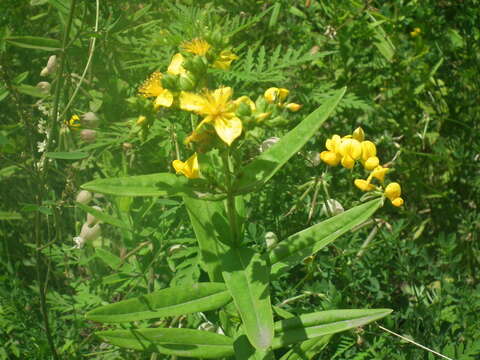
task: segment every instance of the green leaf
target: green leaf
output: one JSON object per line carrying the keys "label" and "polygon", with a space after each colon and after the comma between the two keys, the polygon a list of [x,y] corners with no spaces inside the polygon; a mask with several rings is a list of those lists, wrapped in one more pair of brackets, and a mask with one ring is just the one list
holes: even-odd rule
{"label": "green leaf", "polygon": [[225,210],[224,203],[220,201],[215,202],[195,199],[188,197],[184,197],[184,202],[188,212],[190,220],[194,230],[200,250],[201,260],[201,265],[209,275],[210,281],[223,281],[221,270],[220,259],[223,255],[223,247],[218,246],[220,242],[231,243],[230,234],[230,229]]}
{"label": "green leaf", "polygon": [[122,264],[123,262],[121,258],[102,248],[96,248],[95,251],[97,256],[103,261],[111,268],[114,270],[118,269]]}
{"label": "green leaf", "polygon": [[228,303],[232,299],[224,284],[220,283],[196,283],[198,284],[184,286],[172,287],[164,289],[142,296],[122,301],[97,308],[86,314],[86,319],[102,322],[115,323],[142,320],[181,315],[190,313],[214,310]]}
{"label": "green leaf", "polygon": [[273,341],[273,348],[275,349],[317,337],[336,333],[361,326],[377,320],[390,314],[394,310],[388,309],[346,309],[344,310],[335,310],[325,311],[301,315],[295,318],[279,321],[275,323],[275,330],[276,336]]}
{"label": "green leaf", "polygon": [[0,220],[21,220],[22,218],[21,214],[20,214],[16,212],[0,211]]}
{"label": "green leaf", "polygon": [[14,87],[17,91],[25,95],[26,95],[39,98],[44,98],[48,95],[44,92],[43,92],[38,88],[37,87],[25,84],[15,85]]}
{"label": "green leaf", "polygon": [[157,352],[168,355],[187,357],[193,357],[207,359],[216,359],[234,355],[233,346],[233,339],[229,337],[210,332],[190,329],[170,328],[158,328],[156,329],[124,330],[118,330],[97,332],[96,334],[111,344],[126,348],[138,350]]}
{"label": "green leaf", "polygon": [[275,360],[275,359],[272,349],[263,350],[259,350],[254,348],[250,343],[246,335],[242,334],[235,339],[234,345],[235,357],[238,360]]}
{"label": "green leaf", "polygon": [[10,36],[6,38],[6,41],[13,45],[20,47],[48,51],[56,51],[61,49],[61,44],[59,40],[42,37],[30,36]]}
{"label": "green leaf", "polygon": [[278,245],[269,252],[270,262],[272,267],[271,272],[272,277],[278,276],[286,270],[300,263],[304,258],[317,252],[351,229],[367,220],[383,203],[383,199],[379,198],[357,206],[342,213],[290,236],[285,240],[281,241]]}
{"label": "green leaf", "polygon": [[234,188],[237,193],[242,193],[249,192],[261,186],[265,183],[295,154],[300,150],[303,146],[315,133],[332,112],[344,95],[346,88],[342,88],[329,98],[316,110],[309,115],[304,120],[288,133],[277,143],[259,156],[241,170],[234,184]]}
{"label": "green leaf", "polygon": [[325,335],[327,336],[317,337],[302,342],[297,344],[285,354],[279,360],[309,360],[314,358],[328,343],[332,335]]}
{"label": "green leaf", "polygon": [[232,247],[221,257],[222,263],[223,275],[226,285],[232,296],[243,323],[245,332],[251,344],[256,348],[260,350],[264,350],[271,346],[273,335],[273,316],[269,291],[269,269],[265,260],[257,253],[249,248],[240,248]]}
{"label": "green leaf", "polygon": [[89,156],[89,154],[84,152],[49,152],[45,153],[46,157],[54,159],[71,160],[78,160],[83,159]]}
{"label": "green leaf", "polygon": [[76,206],[80,208],[86,212],[91,214],[96,218],[105,223],[121,228],[128,230],[131,230],[131,227],[127,224],[121,220],[106,213],[89,206],[76,202]]}
{"label": "green leaf", "polygon": [[100,193],[121,196],[182,196],[199,197],[206,196],[206,194],[196,191],[196,186],[197,182],[190,181],[185,177],[169,173],[158,173],[156,174],[142,175],[126,177],[98,179],[82,185],[81,188],[87,190]]}

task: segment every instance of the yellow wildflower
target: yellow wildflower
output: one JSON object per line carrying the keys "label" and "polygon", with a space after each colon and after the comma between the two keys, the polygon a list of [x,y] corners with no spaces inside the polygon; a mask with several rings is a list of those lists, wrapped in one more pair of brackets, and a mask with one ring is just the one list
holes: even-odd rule
{"label": "yellow wildflower", "polygon": [[162,76],[161,72],[154,72],[144,83],[139,89],[139,93],[146,97],[156,97],[154,104],[155,109],[162,106],[167,108],[171,106],[173,102],[173,95],[168,89],[164,89],[161,82]]}
{"label": "yellow wildflower", "polygon": [[332,151],[324,151],[320,153],[320,159],[327,164],[331,166],[336,166],[339,164],[340,160],[341,159],[339,155]]}
{"label": "yellow wildflower", "polygon": [[136,123],[136,125],[141,126],[145,124],[146,124],[147,120],[146,116],[140,115],[137,120]]}
{"label": "yellow wildflower", "polygon": [[285,105],[285,109],[286,108],[291,111],[294,112],[299,111],[302,107],[302,105],[295,103],[289,103]]}
{"label": "yellow wildflower", "polygon": [[180,46],[184,51],[192,53],[196,55],[203,56],[210,50],[211,46],[208,42],[202,39],[196,38],[190,41],[184,42],[183,42]]}
{"label": "yellow wildflower", "polygon": [[81,118],[77,115],[73,115],[68,122],[68,124],[70,127],[77,128],[81,126],[80,119]]}
{"label": "yellow wildflower", "polygon": [[197,155],[195,152],[186,162],[183,162],[179,160],[173,160],[172,165],[176,171],[177,174],[181,173],[182,174],[186,176],[187,178],[192,179],[198,178],[200,177],[199,166]]}
{"label": "yellow wildflower", "polygon": [[400,197],[401,195],[401,189],[400,185],[396,182],[395,182],[388,184],[384,191],[385,196],[391,201],[394,206],[398,207],[402,206],[404,202],[402,198]]}
{"label": "yellow wildflower", "polygon": [[361,190],[367,192],[375,189],[375,185],[371,184],[369,180],[357,179],[355,179],[354,182],[355,186]]}
{"label": "yellow wildflower", "polygon": [[379,181],[383,183],[385,175],[389,170],[389,169],[379,165],[371,172],[370,176],[375,178],[379,180]]}
{"label": "yellow wildflower", "polygon": [[227,70],[229,69],[231,64],[234,60],[238,59],[238,56],[229,50],[223,50],[219,55],[219,57],[214,61],[213,66],[215,68],[223,70]]}
{"label": "yellow wildflower", "polygon": [[353,139],[343,139],[338,147],[338,151],[342,157],[341,159],[341,163],[345,168],[352,169],[355,164],[355,160],[359,159],[362,153],[361,143],[357,140]]}
{"label": "yellow wildflower", "polygon": [[415,28],[414,29],[414,30],[410,32],[410,34],[412,37],[416,37],[420,35],[422,31],[421,30],[421,29],[417,27]]}
{"label": "yellow wildflower", "polygon": [[284,88],[279,88],[273,87],[268,89],[267,89],[264,94],[265,100],[269,103],[274,103],[278,100],[281,102],[285,100],[289,93],[289,90]]}
{"label": "yellow wildflower", "polygon": [[203,116],[204,118],[197,128],[198,129],[206,123],[211,123],[215,129],[218,136],[226,143],[230,146],[234,140],[240,136],[242,132],[242,122],[235,114],[236,106],[234,102],[230,100],[233,92],[232,87],[221,87],[213,91],[206,91],[201,95],[182,91],[180,95],[180,108],[187,111],[191,111]]}
{"label": "yellow wildflower", "polygon": [[186,70],[183,68],[184,56],[179,53],[178,53],[173,56],[170,64],[167,70],[168,73],[174,75],[181,75],[186,74]]}

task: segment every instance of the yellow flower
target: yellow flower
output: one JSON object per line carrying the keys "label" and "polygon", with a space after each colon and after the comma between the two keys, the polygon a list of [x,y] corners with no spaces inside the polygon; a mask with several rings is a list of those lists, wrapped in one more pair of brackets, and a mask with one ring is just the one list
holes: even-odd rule
{"label": "yellow flower", "polygon": [[141,115],[137,118],[136,125],[140,126],[144,125],[147,121],[147,118],[145,116]]}
{"label": "yellow flower", "polygon": [[238,59],[238,56],[229,50],[223,50],[213,64],[213,67],[219,69],[224,70],[228,70],[231,64],[234,60]]}
{"label": "yellow flower", "polygon": [[342,139],[342,140],[338,148],[338,151],[342,157],[341,163],[345,168],[352,169],[355,164],[355,160],[359,159],[362,153],[361,143],[357,140],[353,139]]}
{"label": "yellow flower", "polygon": [[270,117],[271,113],[272,112],[266,112],[258,114],[255,116],[255,120],[258,122],[261,122],[269,117]]}
{"label": "yellow flower", "polygon": [[234,140],[240,136],[242,132],[242,125],[241,121],[235,114],[236,107],[235,103],[230,100],[233,92],[232,87],[221,87],[213,91],[206,91],[201,95],[182,91],[180,95],[180,108],[187,111],[191,111],[203,116],[204,118],[197,128],[198,129],[206,123],[211,123],[215,129],[218,136],[226,143],[230,146]]}
{"label": "yellow flower", "polygon": [[354,131],[352,135],[352,138],[358,141],[363,142],[364,140],[364,132],[362,128],[360,127],[359,127],[355,130]]}
{"label": "yellow flower", "polygon": [[371,172],[370,177],[373,177],[377,179],[381,182],[383,183],[385,175],[389,170],[389,169],[382,166],[378,166]]}
{"label": "yellow flower", "polygon": [[336,134],[332,136],[332,138],[326,140],[326,146],[327,150],[329,150],[335,153],[339,153],[339,148],[342,141],[341,137],[338,135]]}
{"label": "yellow flower", "polygon": [[416,37],[420,35],[421,33],[421,29],[417,27],[411,32],[410,31],[410,35],[413,37]]}
{"label": "yellow flower", "polygon": [[370,157],[372,157],[376,156],[377,150],[376,152],[376,147],[374,143],[370,141],[362,141],[361,144],[362,155],[362,159],[363,161],[367,161]]}
{"label": "yellow flower", "polygon": [[182,65],[184,61],[184,56],[179,53],[178,53],[173,56],[170,64],[167,70],[168,73],[174,75],[181,75],[186,74],[186,70],[184,69]]}
{"label": "yellow flower", "polygon": [[198,160],[197,155],[195,152],[186,162],[183,162],[179,160],[173,160],[172,165],[176,171],[177,174],[181,173],[182,174],[186,176],[187,178],[192,179],[199,178],[200,176]]}
{"label": "yellow flower", "polygon": [[196,38],[192,40],[187,42],[183,42],[180,46],[183,50],[200,56],[204,56],[209,50],[211,46],[208,42],[202,39]]}
{"label": "yellow flower", "polygon": [[289,110],[293,112],[299,111],[302,107],[302,105],[295,103],[289,103],[284,106]]}
{"label": "yellow flower", "polygon": [[80,119],[78,115],[73,115],[70,119],[68,123],[69,126],[75,128],[77,128],[81,126]]}
{"label": "yellow flower", "polygon": [[320,153],[320,159],[328,165],[332,166],[336,166],[339,164],[341,157],[336,153],[332,151],[324,151]]}
{"label": "yellow flower", "polygon": [[279,88],[274,87],[267,89],[264,94],[264,96],[265,100],[269,103],[274,103],[278,100],[281,102],[285,100],[289,93],[289,90],[284,88]]}
{"label": "yellow flower", "polygon": [[397,182],[393,182],[389,184],[386,187],[384,192],[386,197],[393,201],[395,199],[400,197],[401,195],[401,189],[400,184],[397,183]]}
{"label": "yellow flower", "polygon": [[369,180],[357,179],[355,179],[354,183],[356,187],[363,191],[367,192],[375,189],[375,186],[372,184],[370,184]]}
{"label": "yellow flower", "polygon": [[238,106],[242,103],[243,103],[247,104],[250,108],[252,112],[256,110],[256,106],[254,102],[247,96],[242,96],[233,101],[236,106]]}
{"label": "yellow flower", "polygon": [[397,198],[392,201],[391,200],[392,205],[397,206],[395,207],[400,207],[404,204],[404,200],[400,197]]}
{"label": "yellow flower", "polygon": [[161,82],[162,76],[161,72],[154,72],[144,83],[139,89],[139,93],[146,97],[156,97],[154,104],[155,109],[161,106],[169,108],[173,102],[173,95],[168,89],[164,89]]}

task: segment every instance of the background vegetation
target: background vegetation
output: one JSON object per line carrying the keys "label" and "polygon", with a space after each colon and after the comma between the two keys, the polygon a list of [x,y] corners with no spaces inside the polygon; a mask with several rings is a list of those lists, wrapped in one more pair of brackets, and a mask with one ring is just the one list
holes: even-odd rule
{"label": "background vegetation", "polygon": [[[323,101],[333,90],[347,85],[347,94],[331,119],[301,153],[289,163],[263,191],[253,198],[247,235],[263,247],[265,233],[272,230],[280,239],[324,218],[313,190],[305,194],[305,183],[325,173],[325,165],[309,166],[308,157],[324,148],[325,139],[334,133],[345,134],[361,125],[396,171],[391,176],[403,185],[405,204],[402,209],[385,206],[370,224],[346,236],[275,283],[271,300],[293,313],[335,308],[390,307],[396,311],[382,322],[384,326],[455,359],[476,359],[480,354],[480,287],[479,283],[480,183],[480,100],[480,0],[319,1],[113,1],[3,0],[0,4],[0,232],[0,359],[50,359],[53,346],[60,358],[139,359],[152,357],[106,345],[93,335],[100,325],[84,320],[84,314],[96,306],[177,283],[196,282],[202,275],[185,208],[175,199],[150,199],[97,197],[93,200],[107,212],[129,226],[129,230],[104,221],[101,238],[80,250],[72,247],[87,214],[74,205],[80,185],[94,178],[171,171],[170,162],[175,157],[169,130],[174,126],[181,140],[188,132],[166,113],[155,115],[145,100],[137,96],[138,87],[151,72],[166,66],[181,41],[203,36],[213,29],[228,35],[239,60],[221,77],[224,84],[234,87],[237,95],[254,95],[273,85],[289,88],[295,101],[305,106],[286,123],[258,134],[258,142],[287,131]],[[433,355],[389,335],[374,325],[332,338],[319,359],[433,359]],[[352,188],[348,171],[335,169],[319,179],[328,183],[330,194],[347,209],[358,202],[360,192]],[[72,115],[93,112],[100,118],[97,125],[83,119],[80,130],[65,125]],[[170,325],[196,327],[205,321],[201,315],[170,319]],[[58,59],[57,71],[45,77],[39,75],[53,53]],[[81,130],[95,126],[95,141],[82,140]],[[142,129],[134,124],[139,115],[146,115],[151,127]],[[56,158],[48,152],[76,152],[76,159]],[[44,44],[24,36],[36,36],[52,39]],[[36,85],[45,80],[52,88],[47,92]],[[171,245],[184,244],[180,251],[172,252]]]}

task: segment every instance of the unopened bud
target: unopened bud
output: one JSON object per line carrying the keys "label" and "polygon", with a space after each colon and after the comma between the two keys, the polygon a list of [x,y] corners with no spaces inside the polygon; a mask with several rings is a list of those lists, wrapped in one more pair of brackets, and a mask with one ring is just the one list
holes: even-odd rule
{"label": "unopened bud", "polygon": [[81,190],[78,194],[77,193],[76,202],[87,205],[92,200],[93,196],[91,192],[86,190]]}
{"label": "unopened bud", "polygon": [[364,132],[362,128],[361,127],[357,127],[359,128],[355,129],[352,135],[353,139],[354,139],[361,142],[364,141]]}
{"label": "unopened bud", "polygon": [[41,70],[40,76],[47,76],[54,73],[56,71],[57,65],[57,59],[56,55],[53,55],[49,57],[46,67]]}
{"label": "unopened bud", "polygon": [[302,105],[295,103],[289,103],[284,106],[289,110],[293,112],[299,111],[302,107]]}
{"label": "unopened bud", "polygon": [[278,243],[278,239],[275,233],[271,232],[267,232],[265,235],[265,239],[266,245],[269,250],[274,248],[277,244]]}
{"label": "unopened bud", "polygon": [[180,76],[179,83],[180,89],[184,91],[190,91],[194,89],[195,87],[196,81],[195,77],[191,74],[186,74],[188,75],[184,75]]}
{"label": "unopened bud", "polygon": [[93,112],[87,112],[81,116],[81,121],[85,127],[91,128],[95,128],[97,127],[99,123],[99,119],[95,113]]}
{"label": "unopened bud", "polygon": [[259,148],[260,152],[264,152],[270,148],[274,145],[279,141],[280,141],[280,138],[276,137],[272,137],[268,139],[267,139],[263,142],[262,143]]}
{"label": "unopened bud", "polygon": [[81,131],[80,136],[81,139],[86,142],[95,142],[97,132],[94,130],[89,129],[85,129]]}
{"label": "unopened bud", "polygon": [[41,82],[39,82],[36,86],[41,92],[45,94],[49,94],[50,93],[51,85],[49,82],[43,81]]}
{"label": "unopened bud", "polygon": [[146,125],[147,121],[147,118],[145,116],[141,115],[137,118],[136,125],[141,126],[142,126]]}
{"label": "unopened bud", "polygon": [[[87,218],[86,223],[91,226],[96,224],[97,222],[98,224],[99,219],[95,217],[95,216],[90,213],[87,213]],[[101,211],[104,209],[100,208],[102,207],[96,206],[91,207],[95,209],[96,210]]]}
{"label": "unopened bud", "polygon": [[162,84],[162,85],[165,89],[174,90],[174,91],[178,89],[177,75],[168,74],[164,74],[161,80]]}
{"label": "unopened bud", "polygon": [[247,117],[251,115],[252,111],[251,107],[246,103],[245,102],[241,102],[238,107],[236,113],[238,116],[243,117]]}
{"label": "unopened bud", "polygon": [[95,240],[101,235],[101,231],[100,224],[97,224],[91,227],[90,227],[88,223],[84,223],[81,230],[79,237],[81,237],[86,241],[93,241]]}

